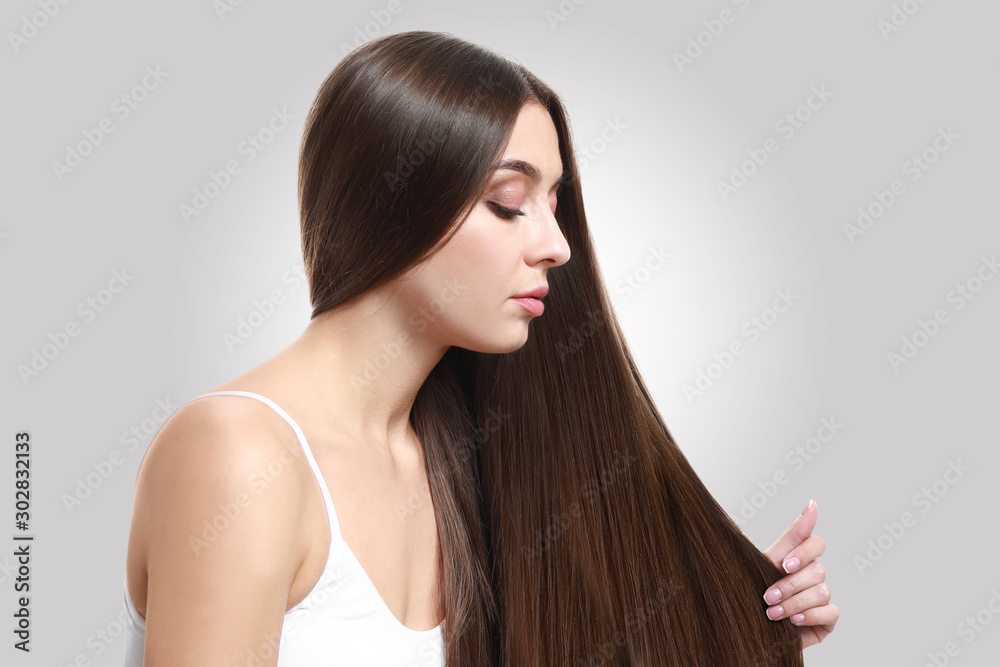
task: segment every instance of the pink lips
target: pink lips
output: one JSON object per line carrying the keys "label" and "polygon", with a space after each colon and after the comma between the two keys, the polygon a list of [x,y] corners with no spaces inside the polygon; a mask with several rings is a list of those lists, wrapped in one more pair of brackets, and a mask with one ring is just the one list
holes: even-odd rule
{"label": "pink lips", "polygon": [[544,305],[541,300],[547,293],[549,289],[547,286],[543,285],[514,296],[511,298],[522,306],[526,310],[534,316],[540,316],[544,311]]}

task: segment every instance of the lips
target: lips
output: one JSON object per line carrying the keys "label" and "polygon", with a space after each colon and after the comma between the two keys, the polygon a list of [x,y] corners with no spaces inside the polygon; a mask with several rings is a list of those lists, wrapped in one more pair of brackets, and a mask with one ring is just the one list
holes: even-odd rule
{"label": "lips", "polygon": [[522,306],[526,311],[535,316],[541,315],[544,310],[544,305],[540,298],[545,296],[549,289],[547,285],[542,285],[512,297],[511,298]]}
{"label": "lips", "polygon": [[548,293],[549,289],[547,285],[543,285],[513,296],[512,298],[532,298],[541,299]]}
{"label": "lips", "polygon": [[539,298],[512,297],[512,300],[519,304],[528,312],[534,316],[540,316],[544,311],[544,304]]}

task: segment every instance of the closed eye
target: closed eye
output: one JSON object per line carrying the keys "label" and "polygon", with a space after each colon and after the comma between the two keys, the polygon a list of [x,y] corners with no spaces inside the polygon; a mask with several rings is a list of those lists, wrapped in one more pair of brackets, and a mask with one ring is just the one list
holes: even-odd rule
{"label": "closed eye", "polygon": [[525,215],[525,213],[518,209],[511,209],[503,207],[493,202],[488,202],[488,205],[495,214],[503,219],[509,220],[515,217]]}

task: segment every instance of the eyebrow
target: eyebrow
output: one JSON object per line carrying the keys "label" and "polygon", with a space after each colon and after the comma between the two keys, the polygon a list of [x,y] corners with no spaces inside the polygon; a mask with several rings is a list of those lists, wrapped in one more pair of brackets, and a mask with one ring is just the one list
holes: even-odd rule
{"label": "eyebrow", "polygon": [[[507,159],[500,162],[493,170],[499,170],[508,169],[518,171],[526,175],[536,185],[541,182],[541,172],[533,165],[520,159]],[[553,184],[553,189],[569,181],[569,173],[564,170],[560,175],[559,179]]]}

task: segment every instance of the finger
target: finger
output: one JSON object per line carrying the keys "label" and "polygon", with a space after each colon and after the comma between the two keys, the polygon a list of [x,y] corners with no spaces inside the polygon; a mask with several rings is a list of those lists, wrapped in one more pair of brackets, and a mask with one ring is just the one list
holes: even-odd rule
{"label": "finger", "polygon": [[810,535],[815,525],[818,514],[818,508],[815,500],[810,500],[800,516],[795,519],[781,536],[764,552],[776,567],[780,568],[787,555]]}
{"label": "finger", "polygon": [[829,587],[824,583],[820,583],[792,596],[776,605],[770,606],[766,611],[767,616],[772,620],[790,617],[816,607],[821,607],[830,603],[831,595]]}
{"label": "finger", "polygon": [[834,631],[839,615],[839,609],[833,604],[804,612],[801,616],[796,615],[791,622],[801,627],[800,634],[801,644],[803,649],[820,643]]}
{"label": "finger", "polygon": [[800,637],[802,650],[820,643],[834,631],[839,615],[839,609],[833,604],[811,610],[802,614],[803,619],[797,614],[791,622],[800,627]]}
{"label": "finger", "polygon": [[822,606],[814,607],[792,615],[789,620],[794,624],[800,626],[822,626],[827,629],[827,632],[832,632],[839,619],[839,608],[834,604],[827,604]]}
{"label": "finger", "polygon": [[782,600],[786,600],[798,593],[825,581],[825,569],[819,561],[814,560],[795,572],[780,579],[767,589],[763,596],[765,602],[772,606]]}
{"label": "finger", "polygon": [[791,574],[799,570],[823,554],[825,550],[825,542],[819,535],[811,535],[801,544],[790,551],[781,564],[782,569],[787,573]]}

